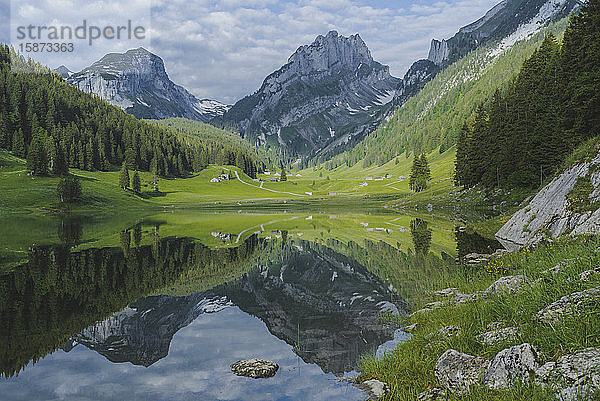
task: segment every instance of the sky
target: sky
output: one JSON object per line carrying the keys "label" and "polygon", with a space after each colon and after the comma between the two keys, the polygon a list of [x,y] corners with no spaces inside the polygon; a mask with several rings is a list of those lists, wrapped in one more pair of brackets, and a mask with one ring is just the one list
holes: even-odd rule
{"label": "sky", "polygon": [[139,26],[144,29],[143,39],[98,39],[89,44],[89,34],[85,40],[74,40],[74,52],[44,53],[27,53],[33,58],[53,68],[63,64],[73,71],[79,71],[111,52],[123,52],[130,48],[143,46],[162,58],[171,80],[187,89],[199,98],[208,98],[231,104],[258,89],[266,76],[283,65],[299,46],[310,43],[319,35],[334,29],[346,37],[358,32],[368,46],[375,60],[390,66],[391,74],[401,78],[413,62],[427,57],[431,39],[449,38],[461,27],[480,18],[500,0],[305,0],[289,1],[267,0],[30,0],[0,0],[0,41],[19,47],[21,43],[43,42],[43,39],[19,38],[18,26],[82,26],[82,20],[101,29],[117,26],[126,26],[128,20],[132,20],[132,28]]}

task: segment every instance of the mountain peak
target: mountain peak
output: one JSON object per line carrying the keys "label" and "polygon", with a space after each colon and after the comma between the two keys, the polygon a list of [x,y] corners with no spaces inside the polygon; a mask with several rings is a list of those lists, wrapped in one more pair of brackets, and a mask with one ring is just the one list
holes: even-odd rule
{"label": "mountain peak", "polygon": [[400,80],[390,75],[388,67],[374,61],[366,44],[358,34],[346,37],[333,30],[326,34],[317,36],[311,44],[300,46],[289,58],[286,64],[266,77],[258,91],[236,103],[223,117],[224,123],[239,127],[241,135],[258,145],[275,144],[297,154],[309,155],[340,152],[351,140],[357,140],[368,131],[376,127],[398,88]]}
{"label": "mountain peak", "polygon": [[84,91],[97,94],[114,105],[118,106],[139,118],[154,118],[158,119],[174,117],[182,117],[205,122],[216,116],[220,116],[228,110],[228,106],[208,99],[199,99],[180,86],[172,82],[166,72],[163,59],[142,47],[120,53],[110,53],[83,70],[69,76],[68,82]]}
{"label": "mountain peak", "polygon": [[337,31],[333,30],[328,32],[325,36],[320,35],[309,45],[300,46],[292,56],[288,59],[288,63],[295,64],[302,72],[307,73],[317,71],[332,70],[336,72],[342,69],[346,68],[354,70],[362,63],[372,63],[373,59],[367,46],[360,36],[357,34],[346,37],[339,35]]}
{"label": "mountain peak", "polygon": [[73,73],[73,72],[63,65],[58,66],[54,71],[58,73],[60,75],[65,79],[69,78]]}

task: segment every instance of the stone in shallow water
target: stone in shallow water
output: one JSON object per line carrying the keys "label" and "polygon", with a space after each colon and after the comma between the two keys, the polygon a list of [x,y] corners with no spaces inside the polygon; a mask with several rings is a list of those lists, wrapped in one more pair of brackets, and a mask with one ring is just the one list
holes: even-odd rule
{"label": "stone in shallow water", "polygon": [[279,368],[278,364],[270,361],[252,358],[254,359],[242,360],[238,361],[230,365],[232,371],[235,375],[255,378],[269,378],[275,375]]}
{"label": "stone in shallow water", "polygon": [[384,396],[387,390],[387,385],[381,381],[373,379],[374,380],[368,380],[360,383],[359,387],[360,387],[367,392],[368,396],[372,399],[376,400]]}
{"label": "stone in shallow water", "polygon": [[459,393],[463,393],[468,391],[470,386],[480,382],[490,361],[481,357],[476,357],[469,355],[450,349],[440,356],[436,364],[435,370],[435,374],[442,386],[452,392]]}

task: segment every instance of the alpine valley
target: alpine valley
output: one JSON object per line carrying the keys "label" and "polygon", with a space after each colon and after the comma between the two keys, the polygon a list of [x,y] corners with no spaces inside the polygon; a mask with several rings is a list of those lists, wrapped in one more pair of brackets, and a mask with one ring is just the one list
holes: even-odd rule
{"label": "alpine valley", "polygon": [[[421,54],[400,77],[380,43],[392,44],[382,22],[360,32],[348,31],[348,26],[363,27],[372,15],[410,17],[418,24],[432,25],[428,12],[443,8],[448,21],[469,21],[459,14],[469,3],[391,2],[343,0],[276,2],[159,2],[152,7],[153,18],[170,20],[151,47],[96,54],[85,62],[59,58],[54,70],[40,62],[57,59],[38,52],[39,62],[9,45],[0,46],[0,393],[1,400],[341,400],[596,401],[600,394],[600,0],[503,0],[448,38],[426,38]],[[202,69],[192,61],[200,52],[206,63],[220,63],[214,52],[226,54],[229,82],[215,82],[216,92],[191,91],[173,82],[188,79],[189,88],[203,87],[195,74],[182,78],[180,67]],[[166,56],[164,39],[175,37],[200,48],[174,59]],[[303,38],[290,46],[272,32],[297,31],[304,12],[315,20],[290,37]],[[228,99],[238,76],[248,73],[247,87],[228,105],[207,98]],[[41,5],[17,8],[19,18],[45,14]],[[244,64],[257,48],[269,63]],[[121,9],[115,0],[103,0],[97,11]],[[243,48],[232,63],[231,48]]]}

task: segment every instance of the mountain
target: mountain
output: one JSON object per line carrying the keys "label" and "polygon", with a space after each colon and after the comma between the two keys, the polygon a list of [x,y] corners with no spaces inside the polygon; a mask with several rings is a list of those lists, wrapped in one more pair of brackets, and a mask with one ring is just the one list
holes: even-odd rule
{"label": "mountain", "polygon": [[573,11],[578,9],[583,3],[578,0],[503,0],[486,13],[482,18],[462,28],[451,39],[439,41],[433,38],[430,49],[428,59],[437,65],[447,65],[461,58],[474,49],[492,40],[504,41],[504,45],[510,45],[521,39],[526,38],[549,23],[557,21],[567,16]]}
{"label": "mountain", "polygon": [[[413,64],[405,76],[394,100],[395,112],[386,117],[386,121],[354,147],[328,162],[327,167],[332,168],[341,165],[353,165],[359,162],[366,166],[374,164],[382,165],[406,151],[410,153],[432,150],[439,147],[442,152],[452,147],[464,122],[472,115],[478,105],[490,99],[496,89],[505,90],[518,73],[523,63],[540,45],[546,35],[552,32],[558,37],[562,36],[568,21],[567,15],[580,9],[581,4],[570,0],[538,2],[526,0],[509,0],[496,6],[481,19],[463,28],[453,37],[444,41],[433,41],[429,53],[429,59],[420,60]],[[470,43],[466,37],[473,39]],[[460,56],[470,50],[465,56]]]}
{"label": "mountain", "polygon": [[54,71],[60,74],[64,79],[68,79],[72,74],[73,76],[73,72],[63,65],[57,67]]}
{"label": "mountain", "polygon": [[358,34],[346,38],[331,30],[326,36],[319,35],[312,44],[299,47],[281,68],[267,76],[258,90],[253,94],[238,101],[219,121],[225,125],[236,127],[250,142],[261,145],[280,146],[287,154],[316,155],[334,151],[336,147],[361,138],[367,132],[371,131],[381,120],[401,81],[390,75],[388,67],[374,61],[365,43]]}
{"label": "mountain", "polygon": [[446,67],[461,59],[473,50],[491,41],[500,41],[499,49],[504,50],[520,40],[529,38],[540,29],[567,16],[573,11],[578,10],[583,3],[579,0],[503,0],[475,22],[463,27],[451,38],[440,40],[432,39],[427,59],[419,60],[412,65],[404,77],[400,88],[394,100],[394,106],[401,106],[410,98],[415,95],[439,72]]}
{"label": "mountain", "polygon": [[86,92],[95,94],[139,118],[156,119],[175,117],[182,117],[205,122],[226,112],[230,107],[214,100],[197,98],[182,87],[173,83],[166,73],[163,59],[143,48],[136,48],[122,54],[116,53],[107,54],[98,61],[83,70],[68,77],[67,82]]}

